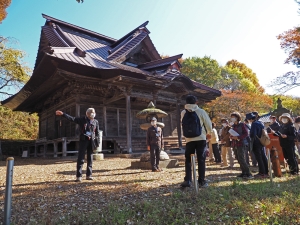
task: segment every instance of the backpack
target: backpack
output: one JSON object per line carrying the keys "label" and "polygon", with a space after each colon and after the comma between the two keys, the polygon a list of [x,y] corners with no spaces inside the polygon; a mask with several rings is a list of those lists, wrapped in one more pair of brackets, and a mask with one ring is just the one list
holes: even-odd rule
{"label": "backpack", "polygon": [[271,142],[270,137],[268,135],[267,131],[263,129],[262,130],[261,138],[260,139],[257,135],[257,137],[262,145],[265,146],[269,145]]}
{"label": "backpack", "polygon": [[191,112],[187,110],[182,120],[182,125],[183,135],[188,138],[196,137],[201,135],[202,131],[202,128],[200,124],[200,120],[196,112],[193,111]]}

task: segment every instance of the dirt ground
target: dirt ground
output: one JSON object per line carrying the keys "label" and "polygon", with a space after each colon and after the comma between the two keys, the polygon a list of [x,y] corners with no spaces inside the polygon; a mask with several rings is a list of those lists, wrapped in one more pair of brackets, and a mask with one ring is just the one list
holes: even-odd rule
{"label": "dirt ground", "polygon": [[[19,158],[15,158],[13,177],[12,221],[18,224],[27,224],[41,218],[62,216],[67,214],[74,209],[80,209],[84,214],[92,208],[100,209],[112,201],[124,201],[125,205],[142,199],[146,200],[160,196],[167,196],[174,190],[179,188],[179,184],[183,181],[184,173],[184,155],[178,155],[170,158],[177,158],[180,164],[179,168],[165,169],[161,172],[152,172],[147,170],[135,169],[130,168],[131,162],[140,159],[131,159],[107,157],[102,161],[94,161],[93,168],[93,173],[94,181],[86,181],[83,175],[83,182],[79,183],[74,182],[75,178],[76,158],[31,158],[27,159]],[[230,185],[240,172],[237,162],[233,169],[221,168],[220,164],[216,164],[207,162],[207,169],[206,176],[212,186],[225,185]],[[6,169],[6,161],[0,161],[0,182],[1,180],[0,193],[1,198],[0,205],[0,221],[3,221],[4,200]],[[257,168],[251,167],[252,172],[257,171]]]}

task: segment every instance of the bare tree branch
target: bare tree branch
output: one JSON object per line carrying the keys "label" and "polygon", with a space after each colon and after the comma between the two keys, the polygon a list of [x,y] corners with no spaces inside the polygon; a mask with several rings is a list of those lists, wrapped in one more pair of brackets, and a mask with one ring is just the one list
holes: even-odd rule
{"label": "bare tree branch", "polygon": [[289,72],[288,72],[282,76],[278,77],[274,80],[268,86],[272,88],[279,94],[283,94],[288,91],[295,88],[300,86],[300,71],[295,72],[291,71]]}

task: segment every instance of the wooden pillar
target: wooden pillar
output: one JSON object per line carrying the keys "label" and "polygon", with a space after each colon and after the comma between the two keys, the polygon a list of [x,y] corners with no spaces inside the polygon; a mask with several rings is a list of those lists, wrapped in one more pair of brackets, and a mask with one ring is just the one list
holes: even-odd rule
{"label": "wooden pillar", "polygon": [[56,145],[59,144],[55,141],[53,142],[54,152],[54,157],[57,157],[58,146]]}
{"label": "wooden pillar", "polygon": [[170,135],[173,136],[173,131],[174,127],[173,124],[173,119],[172,114],[169,114],[170,128]]}
{"label": "wooden pillar", "polygon": [[119,130],[120,132],[120,124],[119,120],[120,122],[119,117],[119,107],[117,110],[117,136],[121,135],[120,134]]}
{"label": "wooden pillar", "polygon": [[64,157],[68,156],[67,155],[67,138],[65,137],[63,138],[62,139],[62,152]]}
{"label": "wooden pillar", "polygon": [[107,136],[108,135],[107,132],[107,115],[106,106],[103,106],[103,134],[104,132],[103,136]]}
{"label": "wooden pillar", "polygon": [[126,100],[126,126],[127,142],[127,149],[128,153],[132,153],[132,147],[131,130],[131,110],[130,95],[127,94],[125,98]]}
{"label": "wooden pillar", "polygon": [[46,157],[47,148],[47,144],[45,142],[44,147],[43,157]]}
{"label": "wooden pillar", "polygon": [[176,105],[177,111],[176,119],[177,121],[177,128],[178,140],[179,148],[182,148],[182,141],[181,126],[181,118],[180,105],[180,101],[178,100]]}
{"label": "wooden pillar", "polygon": [[35,144],[34,155],[34,157],[37,157],[37,148],[38,148],[37,144]]}

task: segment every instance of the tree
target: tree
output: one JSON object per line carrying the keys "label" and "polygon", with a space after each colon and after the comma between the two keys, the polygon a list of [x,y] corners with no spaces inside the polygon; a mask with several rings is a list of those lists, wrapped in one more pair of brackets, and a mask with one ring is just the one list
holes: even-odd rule
{"label": "tree", "polygon": [[204,56],[203,58],[197,57],[187,58],[183,60],[181,72],[193,80],[194,80],[208,86],[212,87],[222,78],[221,75],[221,68],[217,61],[213,59],[212,59],[208,56]]}
{"label": "tree", "polygon": [[0,25],[4,19],[5,19],[7,15],[6,8],[11,4],[11,0],[1,0],[0,3]]}
{"label": "tree", "polygon": [[[238,68],[241,73],[243,74],[243,78],[248,80],[247,83],[251,82],[257,89],[257,91],[261,92],[262,93],[264,92],[264,88],[260,86],[258,79],[255,73],[243,63],[240,62],[234,59],[229,61],[226,64],[226,66],[232,66],[234,68]],[[245,80],[244,82],[246,82]]]}
{"label": "tree", "polygon": [[0,36],[0,95],[8,96],[13,94],[9,93],[11,88],[19,88],[29,79],[29,75],[30,69],[26,66],[24,64],[23,60],[25,55],[23,51],[9,47],[8,45],[11,40]]}
{"label": "tree", "polygon": [[10,109],[2,106],[0,106],[0,124],[2,124],[0,127],[0,139],[21,140],[33,140],[37,138],[39,121],[38,116],[35,114],[31,114],[23,112],[14,112]]}
{"label": "tree", "polygon": [[244,77],[242,72],[236,67],[234,67],[231,65],[223,67],[222,68],[221,74],[221,78],[214,86],[214,88],[218,89],[222,89],[234,92],[235,91],[239,90],[243,92],[255,92],[258,90],[257,89],[253,83],[248,79]]}
{"label": "tree", "polygon": [[[300,115],[300,98],[298,97],[289,96],[279,95],[273,95],[272,98],[274,103],[276,103],[276,102],[279,97],[282,101],[282,106],[292,111],[293,115]],[[277,105],[274,104],[274,108],[277,108]]]}
{"label": "tree", "polygon": [[219,123],[221,118],[229,118],[231,113],[235,111],[240,112],[244,117],[245,114],[253,111],[257,111],[261,114],[263,114],[271,111],[273,106],[273,99],[269,96],[265,94],[257,93],[248,93],[240,91],[234,91],[234,92],[226,90],[222,90],[222,96],[221,96],[209,103],[206,103],[203,108],[209,112],[214,112],[214,116],[213,120]]}

